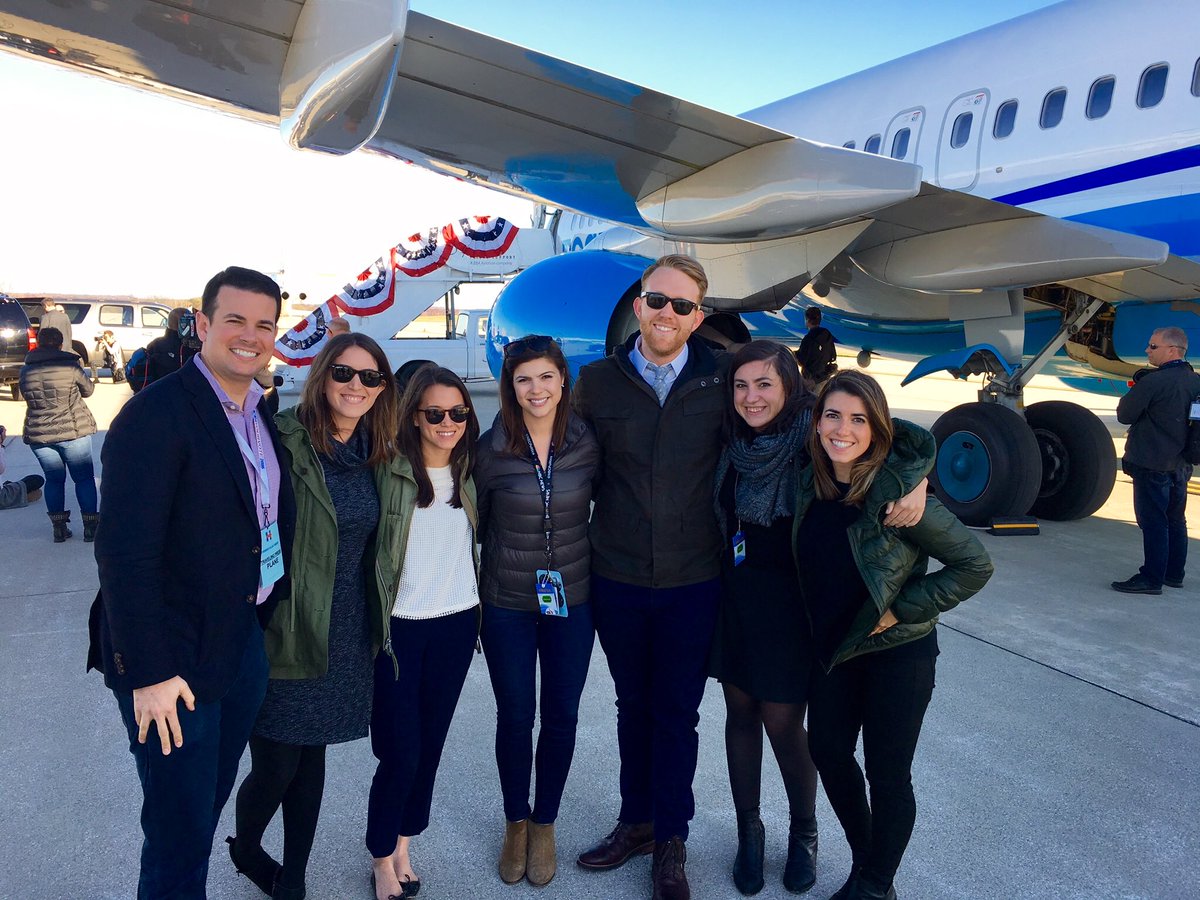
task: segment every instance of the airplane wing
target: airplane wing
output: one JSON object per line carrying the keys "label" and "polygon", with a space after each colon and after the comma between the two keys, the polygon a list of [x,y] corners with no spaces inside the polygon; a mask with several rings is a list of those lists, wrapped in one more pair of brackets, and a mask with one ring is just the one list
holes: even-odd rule
{"label": "airplane wing", "polygon": [[[882,280],[923,291],[974,291],[1102,276],[1167,265],[1167,247],[1159,242],[1059,220],[922,183],[919,167],[879,156],[811,142],[413,12],[404,0],[190,0],[133,0],[123,3],[85,3],[74,0],[0,0],[0,48],[34,55],[278,127],[292,145],[336,154],[364,149],[406,159],[432,169],[676,240],[685,248],[742,247],[765,244],[776,268],[803,250],[805,265],[775,280],[795,288],[797,275],[811,277],[849,246],[857,264]],[[1187,282],[1192,295],[1200,293],[1200,279],[1172,258],[1169,273],[1141,278],[1137,285]],[[771,287],[751,280],[727,287],[725,295],[746,297]]]}

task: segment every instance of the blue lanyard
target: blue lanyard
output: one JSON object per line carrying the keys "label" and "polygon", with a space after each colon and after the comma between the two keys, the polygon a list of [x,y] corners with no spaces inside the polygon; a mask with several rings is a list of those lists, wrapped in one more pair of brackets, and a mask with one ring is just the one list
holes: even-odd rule
{"label": "blue lanyard", "polygon": [[532,439],[527,429],[524,436],[538,482],[544,508],[543,525],[546,542],[546,569],[552,569],[552,526],[551,511],[552,477],[554,461],[554,447],[552,442],[549,447],[546,466],[543,471]]}
{"label": "blue lanyard", "polygon": [[256,443],[257,455],[252,452],[246,439],[239,429],[233,429],[235,439],[243,456],[257,470],[260,490],[256,491],[259,495],[257,499],[263,511],[263,523],[264,527],[270,523],[269,513],[271,507],[269,478],[266,460],[262,442],[257,411],[252,414],[252,424]]}

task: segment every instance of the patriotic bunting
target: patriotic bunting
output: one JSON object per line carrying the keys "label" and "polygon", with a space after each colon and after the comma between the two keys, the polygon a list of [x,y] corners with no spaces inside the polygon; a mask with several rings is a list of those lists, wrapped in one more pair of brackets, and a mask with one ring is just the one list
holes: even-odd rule
{"label": "patriotic bunting", "polygon": [[314,310],[277,340],[275,347],[275,356],[290,365],[298,366],[310,365],[325,343],[328,322],[339,315],[337,308],[331,299]]}
{"label": "patriotic bunting", "polygon": [[459,220],[444,226],[443,237],[447,243],[468,256],[475,258],[489,258],[501,255],[509,249],[519,229],[504,219],[484,216]]}

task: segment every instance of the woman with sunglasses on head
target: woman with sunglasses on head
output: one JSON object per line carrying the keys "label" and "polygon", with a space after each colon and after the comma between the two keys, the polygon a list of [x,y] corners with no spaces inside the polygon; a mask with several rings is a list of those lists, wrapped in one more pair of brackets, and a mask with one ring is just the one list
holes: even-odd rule
{"label": "woman with sunglasses on head", "polygon": [[[557,343],[547,336],[529,336],[507,344],[500,376],[500,410],[491,429],[480,438],[475,480],[479,495],[481,548],[482,642],[497,703],[496,755],[507,824],[498,867],[502,881],[511,885],[526,877],[535,887],[549,883],[556,873],[555,822],[574,751],[579,702],[588,671],[594,638],[589,595],[590,553],[588,526],[593,483],[599,459],[598,443],[589,425],[570,410],[570,382],[566,361]],[[539,660],[541,669],[540,727],[536,755],[536,795],[530,807],[531,776],[534,770],[533,729],[538,708],[536,688]]]}
{"label": "woman with sunglasses on head", "polygon": [[366,843],[373,859],[372,879],[378,900],[416,896],[421,885],[410,860],[410,840],[428,827],[434,783],[444,744],[469,667],[479,631],[479,604],[475,560],[476,498],[471,472],[479,427],[466,387],[454,372],[430,363],[413,371],[400,403],[399,432],[405,513],[401,525],[403,551],[397,587],[389,607],[390,637],[376,660],[370,742],[378,763],[370,790]]}
{"label": "woman with sunglasses on head", "polygon": [[[324,787],[326,746],[368,736],[375,655],[384,644],[402,547],[400,522],[405,501],[396,433],[398,398],[383,349],[369,337],[355,333],[330,339],[314,361],[297,406],[275,416],[298,504],[290,599],[278,607],[264,637],[271,668],[267,691],[249,742],[252,764],[236,799],[236,838],[227,838],[234,866],[274,899],[299,900],[305,896],[305,873],[314,838]],[[260,846],[264,830],[282,806],[284,843],[282,867]]]}
{"label": "woman with sunglasses on head", "polygon": [[[805,609],[811,621],[816,665],[810,690],[809,746],[828,798],[846,834],[854,858],[849,879],[833,896],[837,900],[895,900],[893,881],[913,828],[916,810],[910,771],[923,719],[934,685],[937,616],[978,592],[993,574],[990,559],[978,539],[932,496],[920,521],[912,527],[890,528],[883,520],[882,509],[929,466],[935,449],[930,439],[919,462],[904,461],[893,453],[897,435],[881,386],[865,373],[851,370],[835,373],[819,392],[807,446],[813,462],[800,475],[793,544]],[[854,754],[860,731],[870,796]],[[926,573],[930,557],[944,564],[940,571]]]}
{"label": "woman with sunglasses on head", "polygon": [[[710,673],[721,682],[727,711],[725,738],[730,782],[738,826],[738,847],[732,871],[735,886],[743,895],[757,894],[764,886],[765,830],[759,812],[764,729],[770,742],[788,797],[790,824],[783,884],[797,894],[814,886],[818,831],[815,816],[817,774],[810,757],[804,725],[812,652],[791,548],[794,506],[799,473],[809,460],[805,444],[810,427],[814,397],[805,386],[791,350],[777,342],[758,340],[741,347],[730,361],[728,439],[716,469],[715,500],[718,521],[725,539],[722,564],[722,596],[710,660]],[[916,522],[926,502],[923,470],[907,483],[905,494],[888,512],[889,524]],[[898,450],[903,453],[927,434],[912,426]]]}

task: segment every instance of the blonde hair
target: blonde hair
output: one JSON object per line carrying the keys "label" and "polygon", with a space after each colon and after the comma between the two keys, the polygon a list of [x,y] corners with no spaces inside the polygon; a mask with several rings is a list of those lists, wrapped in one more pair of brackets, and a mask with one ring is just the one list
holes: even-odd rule
{"label": "blonde hair", "polygon": [[648,278],[657,270],[661,268],[668,268],[676,270],[687,276],[696,283],[699,289],[699,300],[703,301],[707,293],[709,284],[705,271],[697,260],[691,256],[680,254],[672,254],[661,257],[646,268],[641,277],[642,289],[645,290],[645,284]]}

